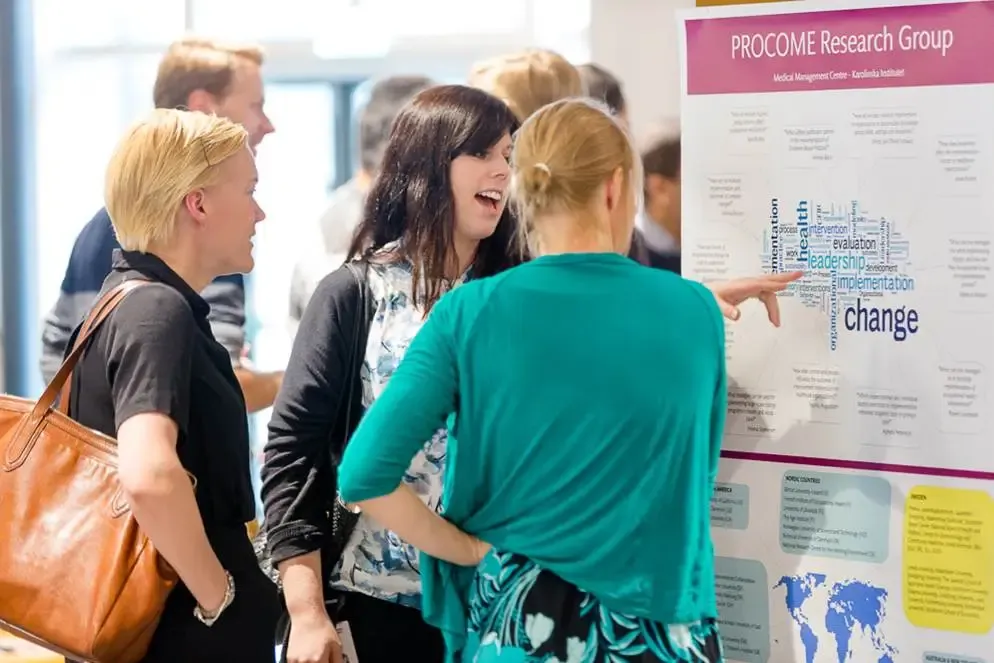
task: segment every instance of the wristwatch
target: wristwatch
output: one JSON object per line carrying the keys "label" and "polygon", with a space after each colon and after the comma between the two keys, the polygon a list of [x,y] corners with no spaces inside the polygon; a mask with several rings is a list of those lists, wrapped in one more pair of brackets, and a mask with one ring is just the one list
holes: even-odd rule
{"label": "wristwatch", "polygon": [[222,602],[216,610],[210,612],[204,609],[198,604],[193,611],[195,618],[209,628],[218,620],[221,615],[231,604],[235,597],[235,584],[232,575],[226,571],[227,584]]}

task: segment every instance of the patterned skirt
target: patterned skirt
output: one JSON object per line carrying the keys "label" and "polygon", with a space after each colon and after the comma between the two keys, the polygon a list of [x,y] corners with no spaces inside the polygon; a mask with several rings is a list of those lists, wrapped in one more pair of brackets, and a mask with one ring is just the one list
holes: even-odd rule
{"label": "patterned skirt", "polygon": [[690,624],[667,625],[610,611],[595,598],[520,555],[491,551],[479,566],[471,596],[467,646],[461,656],[462,663],[719,663],[723,661],[721,643],[717,623],[710,619]]}

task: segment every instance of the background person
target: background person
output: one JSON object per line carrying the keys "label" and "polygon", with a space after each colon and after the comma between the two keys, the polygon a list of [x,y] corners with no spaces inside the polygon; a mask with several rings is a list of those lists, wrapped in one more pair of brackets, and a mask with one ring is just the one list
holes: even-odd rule
{"label": "background person", "polygon": [[618,117],[626,127],[630,126],[627,103],[621,82],[616,76],[606,69],[594,63],[587,63],[577,67],[589,97],[600,101],[606,105],[612,113]]}
{"label": "background person", "polygon": [[402,107],[420,91],[435,84],[430,78],[419,76],[391,76],[378,81],[371,88],[368,100],[360,112],[359,127],[360,168],[349,181],[335,189],[327,207],[318,222],[323,242],[319,250],[299,260],[293,270],[290,297],[290,315],[291,335],[295,334],[309,299],[320,280],[343,263],[355,230],[360,223],[366,194],[379,169],[379,165],[388,140],[392,123]]}
{"label": "background person", "polygon": [[644,140],[641,155],[645,177],[644,194],[644,206],[636,221],[640,244],[638,258],[644,264],[681,274],[681,179],[680,175],[681,147],[679,121],[673,120],[658,124]]}
{"label": "background person", "polygon": [[564,98],[582,96],[586,91],[578,70],[562,56],[554,51],[543,49],[527,49],[480,62],[473,66],[469,75],[468,84],[488,92],[504,101],[520,122],[545,105]]}

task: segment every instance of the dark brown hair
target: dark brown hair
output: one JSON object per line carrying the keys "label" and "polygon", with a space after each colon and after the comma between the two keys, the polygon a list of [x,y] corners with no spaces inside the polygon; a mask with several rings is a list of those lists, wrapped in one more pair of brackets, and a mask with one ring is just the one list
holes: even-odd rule
{"label": "dark brown hair", "polygon": [[371,175],[377,173],[392,125],[401,108],[419,92],[436,84],[433,80],[422,76],[392,76],[374,82],[370,89],[368,98],[359,116],[358,131],[360,162],[361,167]]}
{"label": "dark brown hair", "polygon": [[577,67],[586,88],[588,96],[603,102],[610,108],[613,113],[620,113],[626,110],[626,102],[619,79],[603,67],[592,63],[588,63]]}
{"label": "dark brown hair", "polygon": [[[368,193],[362,221],[357,228],[346,259],[373,259],[388,244],[399,240],[398,250],[390,257],[411,262],[414,300],[428,312],[447,287],[446,268],[454,258],[454,236],[455,219],[450,170],[453,160],[460,155],[484,155],[500,141],[503,135],[517,131],[517,120],[507,105],[487,92],[461,85],[439,85],[420,92],[399,113],[393,125],[380,170]],[[505,209],[493,234],[480,242],[470,273],[475,278],[490,276],[514,265],[516,226],[511,210]]]}
{"label": "dark brown hair", "polygon": [[653,174],[661,176],[671,180],[679,179],[681,164],[681,141],[679,124],[672,122],[659,126],[643,144],[641,154],[645,175]]}

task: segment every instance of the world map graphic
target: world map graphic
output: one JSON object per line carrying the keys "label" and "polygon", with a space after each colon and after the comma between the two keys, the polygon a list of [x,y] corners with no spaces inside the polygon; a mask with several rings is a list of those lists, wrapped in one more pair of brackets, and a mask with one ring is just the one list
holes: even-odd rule
{"label": "world map graphic", "polygon": [[885,639],[883,628],[886,618],[888,592],[865,581],[852,579],[831,583],[823,573],[806,573],[801,575],[781,577],[773,589],[783,589],[786,609],[797,630],[803,649],[805,663],[835,662],[840,663],[872,663],[894,663],[898,650]]}

